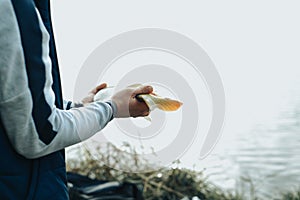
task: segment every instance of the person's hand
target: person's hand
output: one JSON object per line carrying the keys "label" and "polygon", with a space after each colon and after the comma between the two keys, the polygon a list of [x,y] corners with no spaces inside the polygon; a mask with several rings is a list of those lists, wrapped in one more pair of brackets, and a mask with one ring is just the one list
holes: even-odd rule
{"label": "person's hand", "polygon": [[122,90],[118,92],[112,96],[112,100],[116,105],[117,109],[117,113],[115,113],[115,117],[117,118],[132,117],[143,117],[149,115],[149,109],[145,102],[136,98],[137,95],[142,94],[148,94],[152,92],[153,92],[153,88],[150,86],[141,86],[135,89],[131,88],[127,88]]}
{"label": "person's hand", "polygon": [[88,96],[83,99],[82,100],[83,105],[85,105],[93,102],[95,100],[93,100],[95,95],[101,90],[107,87],[107,84],[105,83],[103,83],[99,85],[92,90],[88,93]]}

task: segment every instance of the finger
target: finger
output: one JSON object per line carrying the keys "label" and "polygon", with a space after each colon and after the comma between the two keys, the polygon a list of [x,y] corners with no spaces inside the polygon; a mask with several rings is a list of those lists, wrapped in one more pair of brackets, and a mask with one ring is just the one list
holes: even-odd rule
{"label": "finger", "polygon": [[142,116],[145,117],[149,115],[151,113],[148,111],[144,111],[146,112],[143,112]]}
{"label": "finger", "polygon": [[138,102],[139,110],[140,108],[141,112],[140,114],[142,115],[146,114],[150,112],[150,110],[148,106],[145,102]]}
{"label": "finger", "polygon": [[107,84],[105,83],[103,83],[99,85],[90,92],[94,94],[95,94],[101,90],[107,87]]}
{"label": "finger", "polygon": [[132,115],[130,116],[135,118],[138,117],[145,117],[149,116],[150,112],[142,112],[142,113]]}
{"label": "finger", "polygon": [[139,94],[148,94],[153,92],[153,90],[152,86],[142,86],[140,87],[135,90],[134,89],[133,95],[135,96]]}

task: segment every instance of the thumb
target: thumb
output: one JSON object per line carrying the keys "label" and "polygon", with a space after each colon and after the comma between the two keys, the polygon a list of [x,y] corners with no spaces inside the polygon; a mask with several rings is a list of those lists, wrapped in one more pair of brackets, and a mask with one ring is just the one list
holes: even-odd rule
{"label": "thumb", "polygon": [[103,83],[99,85],[90,92],[90,93],[95,94],[99,92],[101,90],[107,87],[107,84],[105,83]]}
{"label": "thumb", "polygon": [[148,94],[153,92],[153,90],[152,86],[142,86],[134,90],[133,95],[135,96],[141,94]]}

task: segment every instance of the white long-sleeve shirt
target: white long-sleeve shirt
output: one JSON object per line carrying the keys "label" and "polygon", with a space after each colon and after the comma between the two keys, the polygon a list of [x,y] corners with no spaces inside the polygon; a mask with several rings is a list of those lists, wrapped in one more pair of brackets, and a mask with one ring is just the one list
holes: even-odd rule
{"label": "white long-sleeve shirt", "polygon": [[[0,117],[6,133],[12,145],[17,152],[27,158],[38,158],[82,141],[90,137],[105,127],[113,115],[113,109],[109,103],[101,102],[95,102],[83,107],[66,110],[58,109],[55,105],[55,96],[52,87],[51,60],[49,56],[49,35],[37,10],[37,25],[41,34],[41,57],[43,70],[44,72],[42,90],[38,96],[32,94],[32,89],[29,85],[28,75],[22,42],[22,35],[12,3],[8,0],[0,0]],[[44,105],[50,113],[40,113],[44,118],[39,118],[33,115],[33,109],[39,110],[39,104],[35,102],[42,100],[46,101]],[[47,138],[50,134],[54,135],[48,141],[42,139]],[[44,112],[42,108],[40,112]]]}

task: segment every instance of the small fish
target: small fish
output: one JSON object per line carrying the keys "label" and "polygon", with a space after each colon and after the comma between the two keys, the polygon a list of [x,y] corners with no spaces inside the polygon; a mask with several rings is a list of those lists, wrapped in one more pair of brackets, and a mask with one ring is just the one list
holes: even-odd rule
{"label": "small fish", "polygon": [[[168,98],[161,97],[154,93],[149,93],[151,94],[141,94],[137,95],[137,99],[142,99],[147,105],[148,106],[150,111],[152,111],[157,108],[164,111],[175,111],[179,109],[181,107],[183,103],[177,100],[175,100]],[[109,100],[112,96],[114,91],[114,87],[110,86],[103,89],[98,92],[94,97],[94,101],[102,101]],[[141,86],[141,84],[136,84],[128,86],[128,88],[136,88]]]}
{"label": "small fish", "polygon": [[157,108],[164,111],[175,111],[179,109],[181,107],[182,103],[182,102],[175,100],[167,98],[160,97],[153,93],[149,93],[151,94],[141,94],[136,97],[140,98],[143,99],[143,100],[147,105],[151,111]]}
{"label": "small fish", "polygon": [[[179,109],[183,103],[179,101],[168,98],[165,98],[161,97],[154,93],[149,93],[151,94],[143,94],[137,95],[137,98],[141,99],[146,103],[149,108],[150,111],[155,110],[153,109],[157,108],[164,111],[175,111]],[[136,88],[142,86],[141,84],[135,84],[128,86],[128,88]]]}

